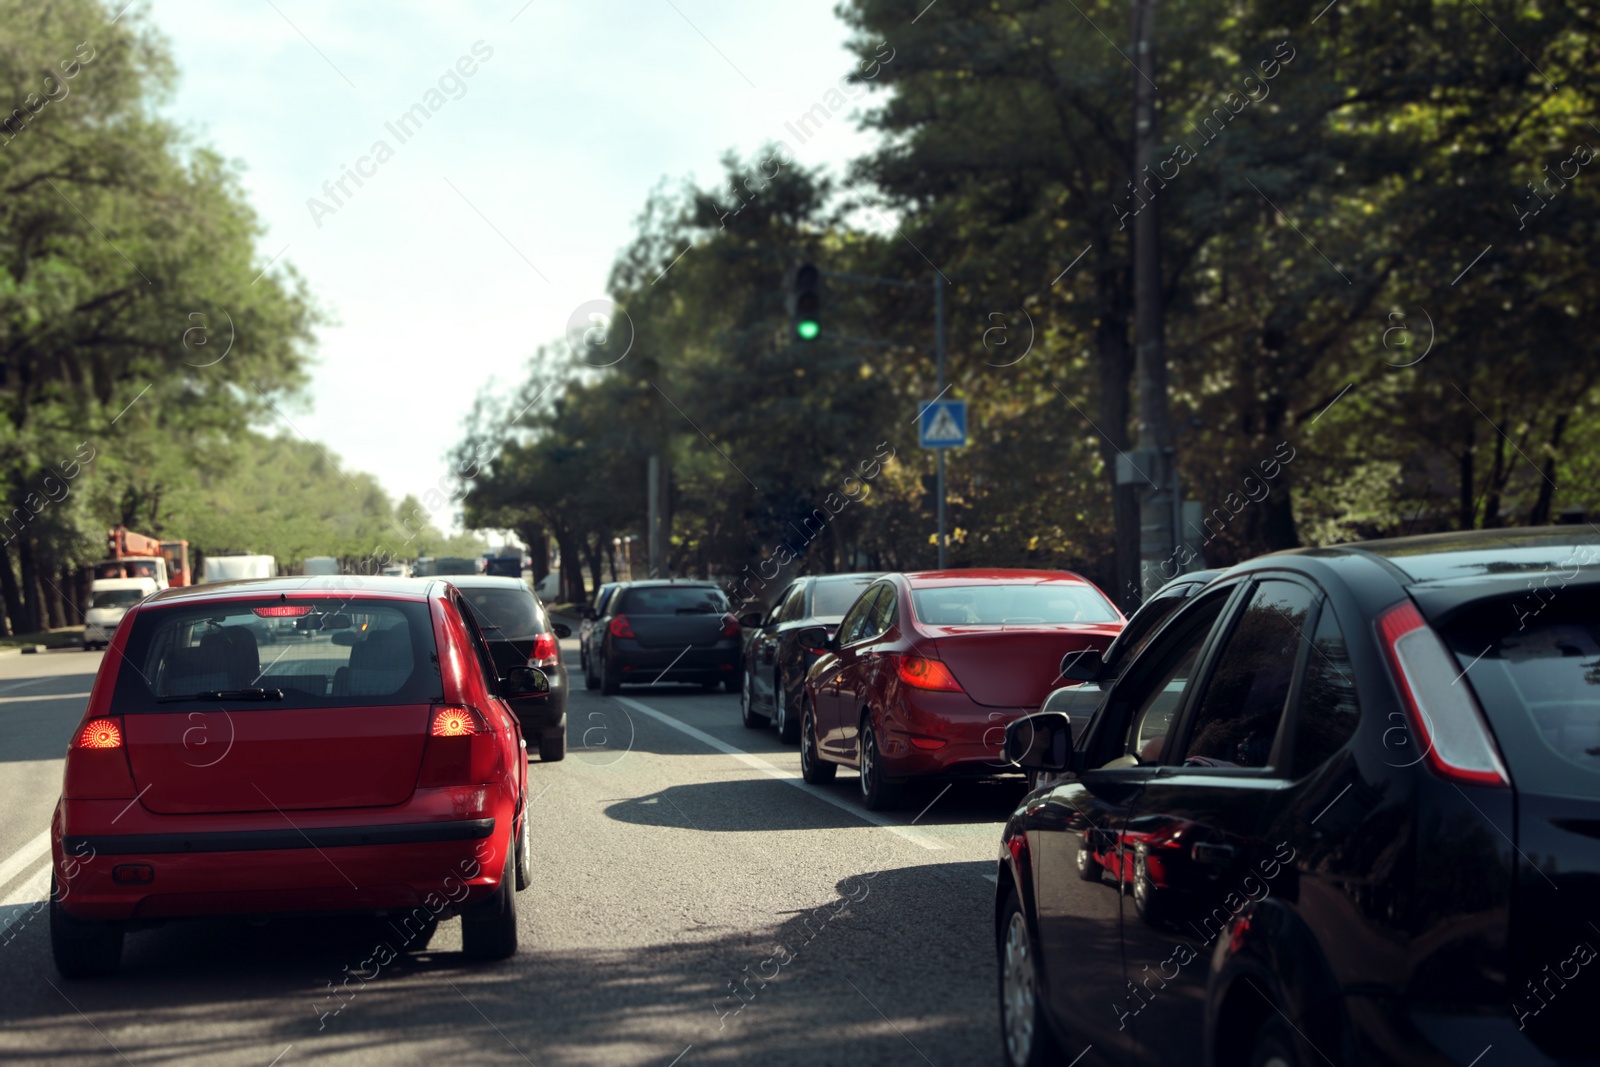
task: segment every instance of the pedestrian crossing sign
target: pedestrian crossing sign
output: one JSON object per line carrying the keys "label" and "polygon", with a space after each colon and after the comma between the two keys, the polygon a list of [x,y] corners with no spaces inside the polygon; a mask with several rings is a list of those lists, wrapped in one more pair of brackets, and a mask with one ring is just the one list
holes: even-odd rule
{"label": "pedestrian crossing sign", "polygon": [[963,447],[968,444],[967,425],[967,406],[965,400],[938,399],[924,404],[919,417],[920,447],[933,449],[957,447]]}

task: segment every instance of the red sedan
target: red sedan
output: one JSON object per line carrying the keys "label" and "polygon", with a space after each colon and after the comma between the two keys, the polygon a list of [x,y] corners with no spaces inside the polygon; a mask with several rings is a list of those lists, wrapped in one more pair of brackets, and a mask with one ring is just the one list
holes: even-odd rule
{"label": "red sedan", "polygon": [[[525,811],[527,763],[517,720],[502,697],[548,691],[548,681],[536,668],[518,668],[500,680],[470,604],[448,583],[347,577],[268,580],[171,589],[132,607],[110,645],[66,757],[62,796],[54,813],[50,930],[56,967],[68,978],[107,974],[118,969],[125,930],[164,920],[206,915],[357,913],[386,916],[391,953],[421,948],[441,919],[460,914],[465,954],[486,960],[511,956],[518,946],[514,892],[527,884],[531,848]],[[262,651],[259,641],[288,620],[304,639]]]}
{"label": "red sedan", "polygon": [[1000,754],[1006,724],[1035,710],[1058,681],[1063,655],[1090,647],[1104,650],[1121,630],[1125,617],[1095,585],[1074,573],[1060,571],[966,570],[887,575],[864,591],[831,637],[824,631],[804,633],[801,639],[828,651],[808,672],[801,730],[802,768],[806,782],[831,781],[840,765],[858,769],[864,803],[874,810],[893,803],[897,785],[912,777],[997,774],[1012,769]]}

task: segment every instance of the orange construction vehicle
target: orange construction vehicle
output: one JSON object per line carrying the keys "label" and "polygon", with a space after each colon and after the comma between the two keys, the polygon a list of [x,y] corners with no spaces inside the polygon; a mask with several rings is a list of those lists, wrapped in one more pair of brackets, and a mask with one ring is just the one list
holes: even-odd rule
{"label": "orange construction vehicle", "polygon": [[107,540],[108,558],[91,566],[92,577],[96,579],[131,578],[148,577],[154,579],[159,587],[191,585],[191,574],[188,559],[188,542],[180,540],[163,542],[119,526],[109,531]]}

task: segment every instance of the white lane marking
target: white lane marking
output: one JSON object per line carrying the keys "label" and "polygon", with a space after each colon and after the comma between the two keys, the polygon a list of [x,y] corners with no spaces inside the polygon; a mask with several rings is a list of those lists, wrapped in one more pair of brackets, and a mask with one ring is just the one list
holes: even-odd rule
{"label": "white lane marking", "polygon": [[806,795],[837,807],[864,821],[881,827],[928,850],[944,850],[951,847],[940,841],[894,822],[829,792],[807,786],[798,772],[788,771],[726,743],[715,737],[636,700],[618,696],[613,699],[695,739],[706,745],[778,780],[802,789]]}
{"label": "white lane marking", "polygon": [[90,692],[86,691],[79,693],[51,694],[38,694],[19,696],[0,697],[0,704],[21,703],[71,699],[85,699],[90,696]]}
{"label": "white lane marking", "polygon": [[8,896],[0,901],[0,909],[10,908],[18,905],[31,904],[44,901],[48,895],[50,878],[52,873],[50,865],[46,864]]}
{"label": "white lane marking", "polygon": [[11,685],[0,687],[0,692],[8,692],[14,690],[41,683],[60,676],[52,675],[49,675],[21,682]]}
{"label": "white lane marking", "polygon": [[48,852],[50,844],[50,830],[46,829],[25,844],[0,864],[0,888],[4,886]]}

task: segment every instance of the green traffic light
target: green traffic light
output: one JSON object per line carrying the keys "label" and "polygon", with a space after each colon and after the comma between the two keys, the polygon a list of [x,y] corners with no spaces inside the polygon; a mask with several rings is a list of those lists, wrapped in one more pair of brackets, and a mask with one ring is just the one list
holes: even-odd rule
{"label": "green traffic light", "polygon": [[820,334],[820,326],[818,322],[814,320],[800,320],[796,326],[796,332],[800,339],[807,340],[813,340]]}

